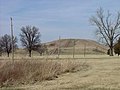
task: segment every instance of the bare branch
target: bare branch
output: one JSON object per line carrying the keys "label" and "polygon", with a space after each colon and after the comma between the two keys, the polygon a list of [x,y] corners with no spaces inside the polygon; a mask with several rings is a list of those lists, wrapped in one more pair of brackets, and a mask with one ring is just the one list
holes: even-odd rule
{"label": "bare branch", "polygon": [[27,27],[22,27],[21,29],[22,33],[20,35],[20,39],[22,43],[22,45],[29,51],[29,55],[31,58],[31,52],[33,49],[35,45],[39,45],[40,43],[40,34],[39,29],[34,26],[33,27],[29,26],[25,26]]}
{"label": "bare branch", "polygon": [[98,30],[97,33],[98,34],[100,34],[105,40],[107,44],[110,48],[111,52],[111,55],[113,55],[113,51],[114,41],[119,35],[120,37],[120,33],[118,32],[117,32],[120,28],[120,13],[118,13],[116,20],[117,21],[112,21],[111,16],[111,15],[108,10],[107,15],[104,14],[104,10],[101,8],[96,11],[96,16],[92,16],[90,19],[90,20],[92,24],[92,25],[96,26]]}

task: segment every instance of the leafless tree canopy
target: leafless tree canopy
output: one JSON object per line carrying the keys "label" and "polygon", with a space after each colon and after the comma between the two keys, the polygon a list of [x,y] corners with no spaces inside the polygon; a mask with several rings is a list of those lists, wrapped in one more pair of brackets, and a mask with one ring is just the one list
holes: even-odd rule
{"label": "leafless tree canopy", "polygon": [[40,34],[39,29],[34,26],[33,27],[29,26],[25,26],[27,27],[22,27],[21,30],[22,31],[20,35],[20,39],[22,44],[29,52],[29,56],[31,57],[31,52],[34,48],[34,46],[40,44]]}
{"label": "leafless tree canopy", "polygon": [[116,40],[120,35],[120,13],[118,12],[116,17],[112,17],[112,15],[108,10],[107,14],[105,14],[103,9],[101,8],[97,10],[96,15],[97,16],[93,16],[90,18],[90,22],[93,23],[91,24],[97,27],[96,34],[97,36],[98,34],[99,38],[102,38],[106,43],[109,47],[110,49],[110,56],[113,56],[113,49],[114,43]]}
{"label": "leafless tree canopy", "polygon": [[47,54],[47,46],[44,44],[38,44],[40,45],[35,45],[33,50],[36,51],[41,55],[45,53]]}
{"label": "leafless tree canopy", "polygon": [[[0,42],[1,49],[2,51],[7,53],[8,57],[9,57],[10,52],[11,54],[12,46],[11,39],[10,35],[5,34],[5,35],[1,37]],[[14,44],[13,42],[14,48],[14,49],[17,48],[17,43],[16,45],[17,41],[17,39],[16,36],[13,40]]]}

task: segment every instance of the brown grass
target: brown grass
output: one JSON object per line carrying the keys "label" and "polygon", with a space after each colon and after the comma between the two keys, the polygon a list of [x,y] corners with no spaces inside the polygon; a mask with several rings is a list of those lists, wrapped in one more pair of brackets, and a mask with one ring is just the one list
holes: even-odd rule
{"label": "brown grass", "polygon": [[57,78],[58,78],[59,75],[66,72],[74,72],[81,69],[79,68],[83,65],[80,65],[80,63],[73,61],[67,61],[69,60],[63,61],[37,61],[33,60],[35,61],[15,61],[14,64],[9,61],[5,63],[6,62],[0,62],[0,85],[1,87],[6,86],[12,86],[10,85],[17,86],[23,84],[33,84],[37,82],[40,82],[44,80],[51,80]]}
{"label": "brown grass", "polygon": [[[77,52],[75,53],[77,54],[79,50],[79,55],[81,52],[84,53],[81,51],[84,51],[85,46],[87,50],[87,52],[92,53],[94,52],[94,54],[99,52],[95,51],[92,50],[95,50],[102,51],[102,54],[104,52],[105,54],[108,49],[108,47],[101,44],[93,40],[83,39],[61,39],[59,43],[59,40],[52,41],[47,43],[44,43],[48,46],[48,50],[51,50],[52,48],[52,50],[56,48],[56,46],[57,48],[60,42],[60,47],[64,53],[63,53],[64,55],[65,53],[68,54],[71,52],[72,52],[74,44],[74,40],[75,42],[75,48]],[[101,53],[100,51],[99,53]]]}

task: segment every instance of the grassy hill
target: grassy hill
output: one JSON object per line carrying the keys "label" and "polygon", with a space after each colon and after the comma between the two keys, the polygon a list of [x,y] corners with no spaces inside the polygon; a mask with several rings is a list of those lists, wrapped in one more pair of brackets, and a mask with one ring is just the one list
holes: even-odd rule
{"label": "grassy hill", "polygon": [[[98,54],[102,53],[106,53],[108,48],[108,47],[101,44],[93,40],[81,39],[60,39],[62,40],[57,40],[46,43],[44,43],[48,46],[48,50],[51,51],[53,51],[53,54],[55,50],[59,47],[60,47],[61,53],[62,54],[71,54],[73,50],[73,47],[75,47],[75,52],[76,54],[80,54],[85,52],[89,54],[96,54],[100,53]],[[55,53],[57,53],[56,51]]]}
{"label": "grassy hill", "polygon": [[[59,41],[60,40],[56,40],[49,42],[43,44],[47,45],[48,53],[48,55],[57,55],[58,53],[58,49],[60,46],[60,55],[72,55],[73,53],[73,46],[75,49],[75,55],[91,54],[96,54],[94,55],[101,54],[106,54],[108,49],[108,47],[101,44],[93,40],[79,39],[62,39]],[[24,49],[19,48],[19,50],[18,48],[15,52],[15,57],[21,57],[25,56],[24,57],[28,56],[28,52]],[[40,56],[40,54],[38,52],[32,51],[32,56]],[[4,54],[1,56],[5,57],[6,55],[6,53],[2,53]],[[46,54],[45,52],[44,56]],[[11,54],[10,55],[11,57]]]}

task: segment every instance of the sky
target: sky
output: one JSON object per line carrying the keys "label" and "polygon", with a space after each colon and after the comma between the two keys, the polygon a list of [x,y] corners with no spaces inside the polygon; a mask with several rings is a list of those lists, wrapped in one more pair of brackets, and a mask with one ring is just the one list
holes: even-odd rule
{"label": "sky", "polygon": [[108,10],[113,13],[120,11],[120,0],[0,0],[0,36],[2,36],[5,34],[10,34],[10,17],[14,18],[13,19],[13,21],[14,35],[18,37],[19,40],[19,35],[21,32],[21,27],[24,26],[29,25],[38,27],[41,34],[41,41],[44,42],[52,41],[58,39],[60,35],[62,39],[63,38],[72,38],[91,39],[96,40],[96,37],[94,33],[95,31],[95,27],[94,27],[90,24],[89,19],[91,16],[95,15],[96,10],[100,8],[101,7],[106,11]]}

